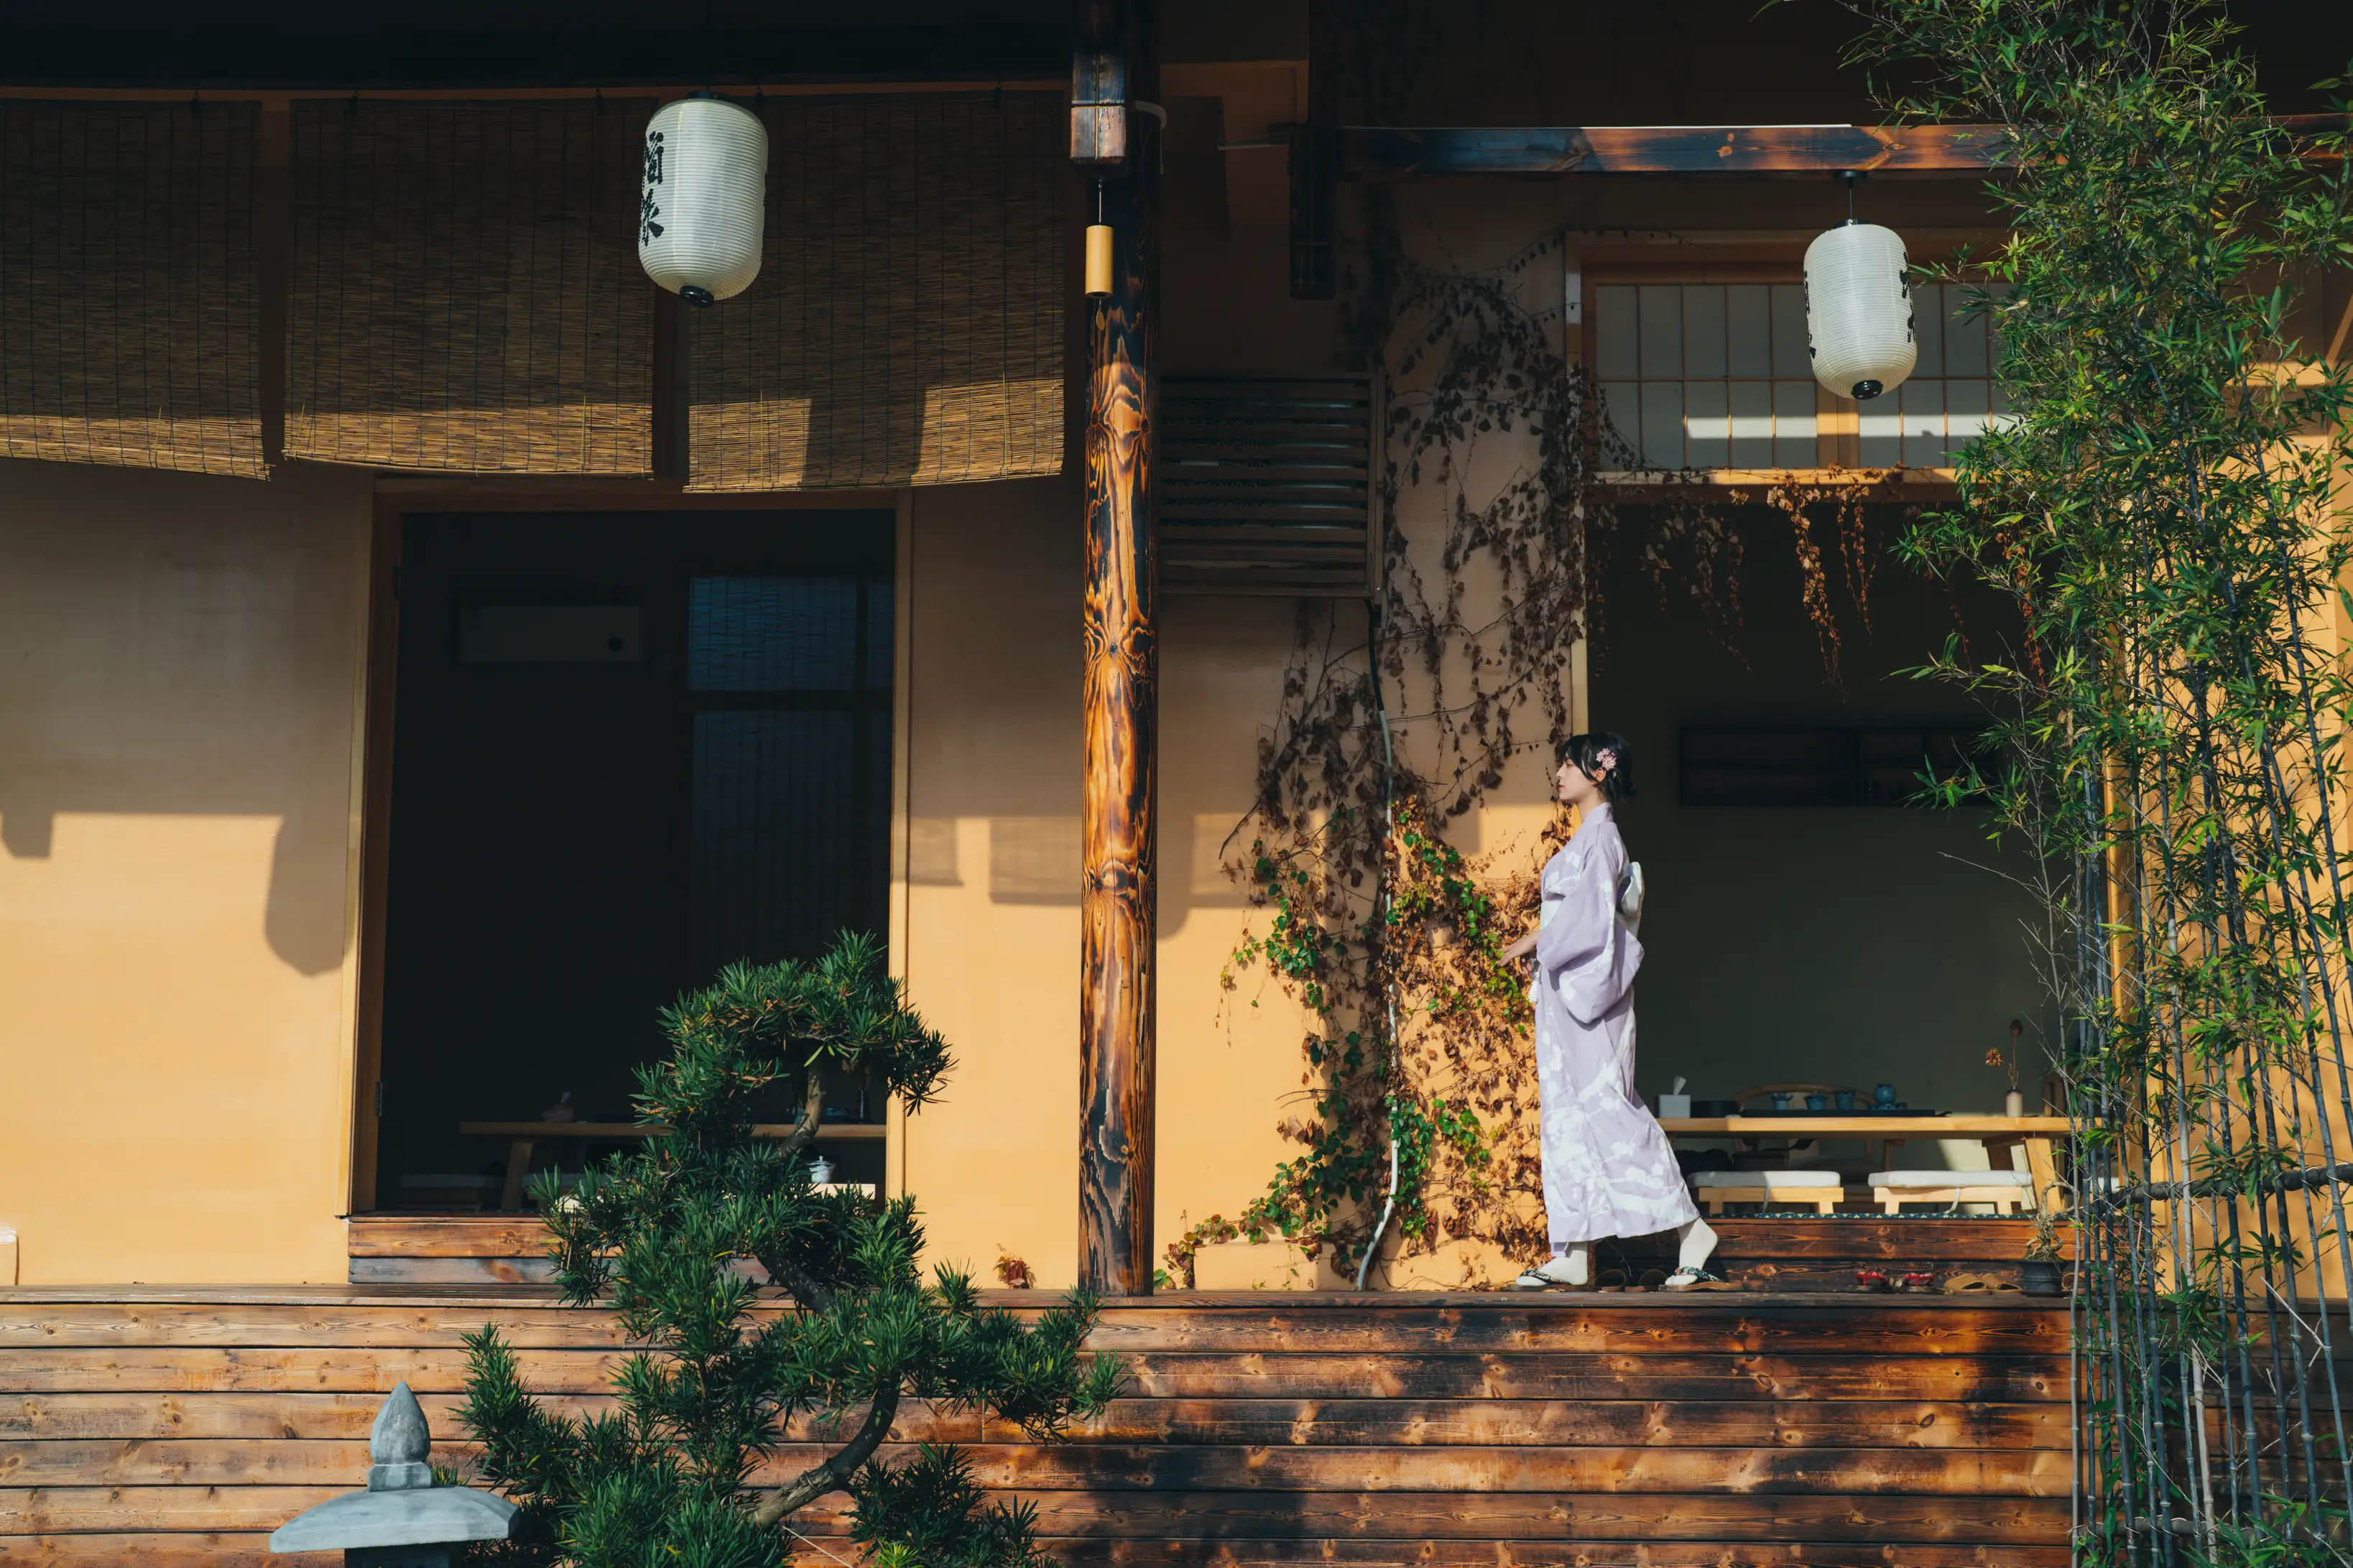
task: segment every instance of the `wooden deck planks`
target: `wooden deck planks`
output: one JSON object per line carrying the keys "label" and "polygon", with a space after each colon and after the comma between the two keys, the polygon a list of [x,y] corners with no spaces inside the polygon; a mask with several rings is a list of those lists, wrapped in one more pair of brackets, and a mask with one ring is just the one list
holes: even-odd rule
{"label": "wooden deck planks", "polygon": [[[1107,1317],[1096,1331],[1095,1347],[1118,1352],[1324,1353],[1591,1352],[1895,1354],[2065,1353],[2064,1321],[2042,1310],[1966,1311],[1894,1302],[1836,1306],[1712,1307],[1704,1313],[1628,1310],[1583,1296],[1562,1307],[1309,1307],[1293,1310],[1124,1309]],[[300,1310],[235,1305],[60,1303],[33,1317],[0,1316],[0,1351],[71,1346],[288,1348],[363,1345],[378,1348],[456,1348],[491,1316],[480,1305],[324,1305]],[[624,1342],[609,1319],[557,1307],[504,1307],[495,1314],[503,1339],[516,1349],[616,1348]]]}
{"label": "wooden deck planks", "polygon": [[[1333,1539],[1175,1541],[1047,1538],[1039,1543],[1050,1558],[1068,1568],[1890,1568],[1885,1549],[1867,1543],[1742,1543],[1508,1542],[1403,1542]],[[38,1568],[217,1568],[229,1563],[272,1568],[342,1568],[339,1553],[267,1556],[264,1535],[217,1532],[207,1534],[80,1534],[0,1540],[0,1562]],[[1903,1568],[2068,1568],[2066,1548],[2005,1545],[1967,1546],[1912,1544],[1903,1551]],[[839,1568],[832,1557],[807,1546],[794,1559],[796,1568]]]}
{"label": "wooden deck planks", "polygon": [[[1285,1296],[1158,1298],[1108,1306],[1095,1342],[1129,1360],[1128,1395],[1071,1443],[1043,1447],[973,1415],[906,1411],[885,1458],[923,1440],[965,1442],[984,1485],[1035,1505],[1052,1553],[1074,1568],[1469,1568],[1744,1565],[2056,1568],[2063,1560],[2072,1475],[2064,1313],[2018,1301],[1748,1296],[1709,1299]],[[527,1380],[569,1414],[608,1408],[607,1378],[624,1349],[607,1313],[558,1306],[544,1292],[352,1289],[0,1292],[0,1564],[196,1568],[263,1562],[262,1534],[298,1510],[364,1478],[366,1429],[383,1392],[403,1379],[418,1390],[451,1464],[470,1457],[454,1414],[463,1380],[462,1333],[493,1318],[518,1349]],[[838,1497],[801,1523],[812,1537],[841,1531]],[[764,1474],[781,1479],[821,1450],[780,1451]]]}
{"label": "wooden deck planks", "polygon": [[[2068,1417],[2064,1405],[1917,1401],[1733,1402],[1303,1399],[1159,1400],[1120,1399],[1085,1435],[1092,1442],[1143,1444],[1442,1447],[1524,1444],[1799,1448],[2067,1448]],[[0,1439],[210,1439],[364,1440],[381,1401],[376,1394],[33,1394],[0,1403]],[[1010,1424],[910,1405],[892,1427],[892,1441],[970,1443],[1014,1436]],[[575,1418],[614,1408],[609,1395],[543,1396],[550,1410]],[[457,1394],[425,1394],[419,1400],[435,1431],[456,1433]],[[796,1436],[812,1431],[811,1419],[795,1423]]]}
{"label": "wooden deck planks", "polygon": [[[1462,1446],[1436,1447],[1075,1445],[978,1444],[965,1448],[976,1479],[992,1489],[1111,1493],[1126,1491],[1679,1493],[1719,1489],[1745,1495],[1824,1493],[2065,1497],[2071,1481],[2069,1455],[2044,1450],[1990,1450]],[[89,1440],[20,1442],[0,1447],[0,1488],[347,1486],[364,1484],[368,1464],[365,1441],[238,1439]],[[787,1446],[757,1469],[758,1484],[781,1485],[827,1456],[828,1447]],[[462,1469],[473,1458],[470,1444],[437,1443],[434,1461]],[[914,1448],[902,1443],[881,1450],[885,1464],[912,1458]]]}
{"label": "wooden deck planks", "polygon": [[[1849,1216],[1831,1220],[1736,1215],[1711,1221],[1724,1239],[1716,1262],[1723,1272],[1759,1290],[1798,1290],[1834,1296],[1852,1290],[1856,1268],[1889,1265],[1967,1269],[2013,1280],[2032,1226],[2024,1219]],[[351,1280],[378,1289],[406,1284],[477,1289],[543,1282],[549,1277],[545,1236],[533,1216],[515,1214],[356,1215],[347,1222]],[[1662,1236],[1605,1243],[1601,1261],[1636,1268],[1672,1267],[1673,1237]],[[1283,1291],[1280,1299],[1285,1307],[1362,1306],[1362,1298]],[[1384,1298],[1388,1304],[1435,1305],[1480,1298],[1396,1292]],[[1255,1292],[1244,1300],[1256,1310],[1269,1306],[1268,1292]],[[1214,1298],[1188,1295],[1188,1304],[1206,1307]]]}

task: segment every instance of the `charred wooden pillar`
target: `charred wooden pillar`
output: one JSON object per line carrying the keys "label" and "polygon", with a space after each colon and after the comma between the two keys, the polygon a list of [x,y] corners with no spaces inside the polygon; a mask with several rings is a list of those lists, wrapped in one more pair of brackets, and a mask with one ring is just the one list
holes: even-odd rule
{"label": "charred wooden pillar", "polygon": [[1152,498],[1160,125],[1151,0],[1081,0],[1073,82],[1072,158],[1100,183],[1101,219],[1114,230],[1112,292],[1089,302],[1084,615],[1081,1077],[1080,1283],[1105,1294],[1149,1294],[1153,1276],[1156,701],[1156,563]]}

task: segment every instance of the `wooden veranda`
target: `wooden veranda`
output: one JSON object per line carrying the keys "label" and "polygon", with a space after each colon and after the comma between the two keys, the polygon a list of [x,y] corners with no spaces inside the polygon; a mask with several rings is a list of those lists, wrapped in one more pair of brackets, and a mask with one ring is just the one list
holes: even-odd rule
{"label": "wooden veranda", "polygon": [[[1292,1564],[1764,1565],[2055,1568],[2067,1562],[2073,1476],[2067,1311],[2031,1300],[1757,1291],[1720,1297],[1193,1294],[1110,1300],[1092,1344],[1128,1360],[1128,1394],[1066,1444],[1041,1446],[984,1416],[914,1410],[893,1428],[892,1445],[955,1440],[987,1488],[1036,1505],[1042,1547],[1065,1564]],[[0,1297],[0,1561],[65,1568],[212,1568],[310,1558],[264,1559],[268,1531],[365,1475],[367,1429],[385,1391],[406,1379],[422,1397],[446,1463],[461,1462],[462,1333],[493,1321],[518,1349],[527,1380],[563,1410],[599,1409],[624,1343],[607,1311],[563,1307],[541,1286],[23,1289]],[[849,1556],[838,1498],[799,1517],[804,1563]],[[815,1456],[786,1448],[771,1463],[781,1477]],[[991,1300],[1018,1308],[1037,1297],[1005,1291]]]}

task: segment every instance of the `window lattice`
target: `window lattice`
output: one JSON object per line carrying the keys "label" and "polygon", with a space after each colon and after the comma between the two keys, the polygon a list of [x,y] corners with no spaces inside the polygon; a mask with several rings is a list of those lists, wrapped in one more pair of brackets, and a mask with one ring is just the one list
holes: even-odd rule
{"label": "window lattice", "polygon": [[1964,289],[1945,284],[1914,286],[1918,361],[1912,376],[1893,394],[1861,405],[1820,392],[1810,375],[1803,285],[1793,283],[1607,284],[1595,289],[1596,370],[1608,416],[1646,466],[1663,468],[1812,468],[1841,460],[1830,448],[1835,428],[1852,417],[1861,431],[1853,460],[1865,467],[1948,467],[1957,451],[2008,412],[1990,374],[1991,346],[1985,319],[1960,314]]}

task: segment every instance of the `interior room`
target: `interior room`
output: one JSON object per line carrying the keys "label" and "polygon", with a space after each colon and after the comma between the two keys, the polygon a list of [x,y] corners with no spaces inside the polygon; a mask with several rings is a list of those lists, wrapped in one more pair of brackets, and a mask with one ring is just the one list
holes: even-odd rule
{"label": "interior room", "polygon": [[[1889,1100],[1913,1113],[2002,1114],[2014,1065],[2028,1111],[2039,1112],[2055,1016],[2036,981],[2032,866],[2016,846],[1993,839],[1988,813],[1921,805],[1924,773],[1957,768],[1990,716],[1974,696],[1923,671],[1954,637],[2000,646],[2014,615],[1973,585],[1930,583],[1886,558],[1908,509],[1887,503],[1859,510],[1868,552],[1843,552],[1823,508],[1814,510],[1811,544],[1821,552],[1812,605],[1788,517],[1763,505],[1729,513],[1740,543],[1736,591],[1704,607],[1687,572],[1654,576],[1635,544],[1652,526],[1643,509],[1630,508],[1602,587],[1592,682],[1594,722],[1626,735],[1639,762],[1639,795],[1622,810],[1623,836],[1646,876],[1637,1087],[1653,1106],[1681,1085],[1692,1116],[1861,1111]],[[1831,1170],[1841,1173],[1850,1208],[1879,1209],[1863,1178],[1890,1166],[1983,1172],[1990,1162],[1978,1138],[1828,1141],[1787,1151],[1782,1141],[1679,1139],[1688,1160]],[[1860,592],[1847,562],[1880,562]],[[1997,1147],[1991,1163],[2022,1168],[2023,1153]]]}
{"label": "interior room", "polygon": [[[633,1068],[659,1053],[659,1010],[732,962],[816,958],[845,930],[884,935],[889,868],[894,513],[729,511],[675,514],[409,515],[402,529],[385,938],[379,1208],[514,1207],[524,1172],[571,1172],[616,1143],[575,1131],[632,1122]],[[881,1180],[882,1100],[847,1081],[828,1086],[826,1118],[842,1125],[821,1147],[841,1182]],[[775,1121],[794,1115],[780,1087]]]}

